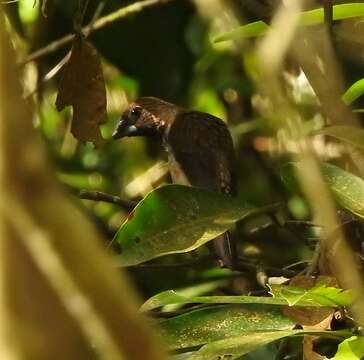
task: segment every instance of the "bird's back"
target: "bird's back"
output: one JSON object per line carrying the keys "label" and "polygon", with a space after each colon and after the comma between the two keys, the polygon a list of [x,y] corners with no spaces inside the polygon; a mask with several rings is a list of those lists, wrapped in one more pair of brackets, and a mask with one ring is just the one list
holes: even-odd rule
{"label": "bird's back", "polygon": [[[205,188],[232,195],[236,195],[235,162],[235,158],[233,144],[230,133],[223,121],[216,117],[202,112],[193,111],[191,112],[183,112],[178,115],[169,129],[167,142],[169,147],[170,158],[176,164],[171,164],[172,167],[178,167],[181,169],[177,173],[183,172],[190,185]],[[176,182],[181,183],[177,178]]]}

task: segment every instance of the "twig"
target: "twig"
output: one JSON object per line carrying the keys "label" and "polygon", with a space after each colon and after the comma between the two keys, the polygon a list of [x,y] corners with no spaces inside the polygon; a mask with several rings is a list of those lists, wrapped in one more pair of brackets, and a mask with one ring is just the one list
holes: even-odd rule
{"label": "twig", "polygon": [[44,76],[42,77],[38,83],[38,84],[33,90],[28,93],[24,95],[24,99],[27,99],[33,95],[38,91],[42,84],[48,81],[58,74],[63,67],[68,61],[70,57],[71,53],[71,51],[69,51],[49,72]]}
{"label": "twig", "polygon": [[[167,264],[159,263],[147,263],[135,265],[128,267],[130,269],[158,269],[181,268],[185,267],[189,268],[203,266],[213,261],[213,257],[209,256],[200,257],[195,260],[191,260],[178,263],[171,263]],[[256,274],[262,271],[262,266],[253,263],[243,258],[239,258],[237,266],[236,271],[232,272],[228,277],[240,276],[239,272],[250,272]],[[296,276],[298,272],[293,270],[283,269],[268,266],[264,268],[264,272],[272,276],[280,276],[291,277]]]}
{"label": "twig", "polygon": [[300,260],[302,261],[298,261],[294,263],[288,265],[282,268],[285,270],[287,270],[300,266],[311,262],[311,260]]}
{"label": "twig", "polygon": [[42,14],[46,19],[47,15],[46,10],[47,4],[47,0],[42,0],[41,3],[41,12]]}
{"label": "twig", "polygon": [[130,269],[135,269],[133,268],[139,269],[143,268],[150,269],[154,269],[173,268],[177,268],[184,267],[188,268],[204,266],[212,264],[214,259],[211,255],[206,255],[208,256],[201,256],[194,259],[187,260],[182,262],[174,263],[149,263],[151,262],[143,263],[127,267]]}
{"label": "twig", "polygon": [[327,26],[330,35],[332,34],[333,26],[333,7],[332,0],[324,0],[324,20]]}
{"label": "twig", "polygon": [[[132,14],[137,13],[144,9],[158,4],[162,4],[167,3],[172,0],[144,0],[132,4],[122,8],[99,19],[93,23],[83,27],[81,32],[87,36],[93,32],[110,24],[116,21]],[[22,66],[43,56],[53,52],[61,48],[72,41],[74,37],[74,34],[69,34],[65,36],[32,53],[23,61],[18,64]]]}
{"label": "twig", "polygon": [[[82,29],[82,26],[84,19],[85,14],[87,10],[89,4],[89,0],[84,0],[83,2],[80,0],[79,0],[80,8],[80,17],[78,19],[79,23],[76,22],[76,29]],[[81,6],[82,4],[82,8]]]}
{"label": "twig", "polygon": [[320,225],[316,224],[315,223],[311,221],[301,220],[286,220],[283,225],[284,226],[288,225],[289,226],[294,226],[301,227],[299,226],[306,227],[321,227]]}
{"label": "twig", "polygon": [[95,21],[100,18],[101,14],[104,9],[106,0],[102,0],[98,5],[93,16],[89,25],[93,25]]}
{"label": "twig", "polygon": [[79,198],[89,200],[95,201],[99,201],[111,203],[119,206],[125,209],[130,210],[134,208],[137,203],[135,201],[123,199],[117,196],[98,191],[94,191],[82,190],[79,193]]}
{"label": "twig", "polygon": [[[279,276],[292,277],[296,275],[297,275],[297,271],[278,268],[273,267],[269,266],[264,266],[264,270],[268,276]],[[257,265],[247,261],[243,258],[239,258],[238,261],[236,269],[238,271],[247,271],[255,273],[257,273],[262,270],[262,266],[261,265]]]}
{"label": "twig", "polygon": [[321,245],[320,241],[318,241],[315,248],[314,252],[313,257],[307,268],[305,272],[307,276],[309,276],[313,275],[316,271],[318,267],[319,262],[321,253]]}

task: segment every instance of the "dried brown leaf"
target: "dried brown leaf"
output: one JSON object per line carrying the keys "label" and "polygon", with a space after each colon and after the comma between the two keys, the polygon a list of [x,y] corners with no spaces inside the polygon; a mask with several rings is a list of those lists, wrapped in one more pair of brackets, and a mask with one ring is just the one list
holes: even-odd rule
{"label": "dried brown leaf", "polygon": [[72,134],[80,141],[91,141],[100,146],[103,141],[99,126],[105,121],[106,113],[106,92],[104,79],[100,60],[97,51],[90,43],[78,36],[76,36],[73,43],[71,56],[63,71],[56,101],[56,106],[58,111],[62,110],[67,106],[73,106],[73,117],[71,129]]}

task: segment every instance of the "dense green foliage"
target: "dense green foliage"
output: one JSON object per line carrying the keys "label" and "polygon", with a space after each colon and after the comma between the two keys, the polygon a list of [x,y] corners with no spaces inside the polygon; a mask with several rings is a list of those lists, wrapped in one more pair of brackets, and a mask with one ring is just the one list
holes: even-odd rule
{"label": "dense green foliage", "polygon": [[[353,260],[347,270],[361,275],[363,264],[364,171],[363,166],[364,131],[361,127],[364,61],[355,54],[364,47],[359,31],[363,29],[364,3],[335,2],[331,13],[318,5],[306,10],[288,7],[266,8],[263,2],[253,0],[231,4],[211,0],[211,8],[204,2],[163,1],[128,13],[98,28],[98,20],[125,5],[117,1],[79,1],[78,5],[87,3],[82,24],[76,24],[81,14],[74,1],[44,1],[46,17],[39,6],[28,8],[28,0],[4,6],[18,53],[38,49],[90,22],[96,26],[85,39],[78,32],[68,64],[57,75],[43,76],[54,69],[71,48],[71,42],[23,64],[25,93],[35,104],[34,126],[42,137],[58,178],[86,215],[95,223],[105,239],[104,247],[111,253],[110,261],[127,271],[145,301],[140,311],[151,317],[155,331],[170,351],[170,359],[265,359],[299,359],[328,354],[337,360],[360,359],[364,352],[364,343],[356,310],[349,317],[347,311],[354,302],[363,313],[360,285],[344,281],[349,277],[335,261],[342,254],[335,254],[335,243],[346,237]],[[238,196],[234,198],[199,188],[171,185],[166,156],[161,143],[145,138],[129,138],[113,141],[111,135],[122,112],[129,102],[141,96],[157,96],[185,107],[213,114],[226,122],[233,139],[237,158]],[[207,249],[208,242],[230,229],[238,247],[238,266],[234,271],[220,268]],[[331,117],[333,113],[351,115],[338,121]],[[285,20],[294,30],[286,29],[287,34],[280,33]],[[334,57],[334,65],[324,57],[325,51]],[[272,59],[261,58],[268,47]],[[318,47],[312,39],[312,34],[321,41]],[[104,114],[105,97],[107,101],[107,120]],[[327,345],[326,353],[319,345]],[[331,215],[331,202],[335,207]]]}

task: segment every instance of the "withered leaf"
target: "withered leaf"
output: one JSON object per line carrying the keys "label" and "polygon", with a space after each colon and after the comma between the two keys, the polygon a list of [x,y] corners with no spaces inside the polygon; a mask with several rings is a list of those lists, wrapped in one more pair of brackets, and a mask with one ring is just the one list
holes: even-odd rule
{"label": "withered leaf", "polygon": [[106,115],[106,92],[104,79],[100,60],[97,51],[91,44],[80,37],[76,36],[73,42],[71,55],[63,71],[56,101],[56,106],[58,111],[62,110],[67,106],[73,106],[73,117],[71,129],[72,134],[80,141],[91,141],[100,146],[103,141],[99,126],[105,121]]}

